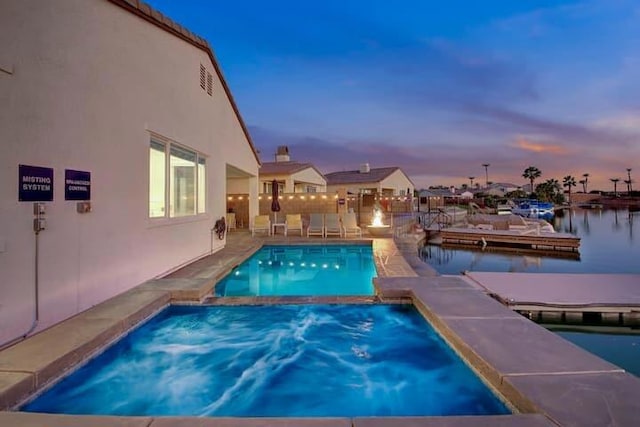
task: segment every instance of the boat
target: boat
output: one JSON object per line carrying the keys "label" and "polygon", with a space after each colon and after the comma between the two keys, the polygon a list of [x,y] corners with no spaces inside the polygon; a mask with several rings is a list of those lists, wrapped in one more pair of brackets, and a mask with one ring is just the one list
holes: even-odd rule
{"label": "boat", "polygon": [[512,212],[513,206],[508,204],[498,204],[496,208],[496,211],[497,215],[508,215],[512,214]]}
{"label": "boat", "polygon": [[547,234],[556,232],[552,225],[544,219],[540,218],[527,217],[527,218],[514,214],[508,215],[488,215],[478,214],[467,217],[467,228],[471,228],[489,230],[517,231],[523,234]]}
{"label": "boat", "polygon": [[538,200],[522,200],[517,203],[517,205],[512,209],[512,213],[525,217],[530,218],[550,218],[554,216],[554,204],[547,202],[542,202]]}

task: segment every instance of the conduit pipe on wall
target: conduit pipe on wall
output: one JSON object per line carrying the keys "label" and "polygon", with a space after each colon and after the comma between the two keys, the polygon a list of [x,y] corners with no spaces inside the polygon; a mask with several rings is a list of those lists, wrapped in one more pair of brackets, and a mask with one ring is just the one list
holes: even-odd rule
{"label": "conduit pipe on wall", "polygon": [[0,345],[0,350],[10,346],[28,337],[36,328],[39,322],[39,234],[41,225],[38,217],[34,221],[35,243],[35,265],[34,270],[35,306],[34,317],[30,328],[25,332],[16,337],[9,340],[1,344]]}

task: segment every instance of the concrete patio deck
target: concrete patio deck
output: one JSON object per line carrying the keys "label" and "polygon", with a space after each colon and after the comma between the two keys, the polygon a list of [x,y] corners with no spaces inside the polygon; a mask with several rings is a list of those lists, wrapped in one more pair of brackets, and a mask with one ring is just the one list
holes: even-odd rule
{"label": "concrete patio deck", "polygon": [[239,231],[229,234],[226,248],[161,278],[148,281],[131,290],[0,352],[0,410],[0,425],[22,427],[41,426],[60,427],[99,426],[161,427],[176,426],[337,426],[382,427],[446,426],[451,427],[480,426],[634,426],[640,424],[640,380],[621,369],[590,354],[515,313],[488,296],[468,279],[461,276],[437,276],[433,270],[420,261],[417,255],[416,237],[411,234],[372,240],[378,275],[375,282],[380,301],[411,301],[452,346],[515,410],[514,415],[459,417],[306,418],[302,419],[270,418],[113,417],[77,416],[24,413],[7,410],[81,361],[88,358],[142,320],[175,301],[197,302],[209,297],[216,282],[264,244],[326,243],[340,240],[281,236],[252,238],[248,232]]}

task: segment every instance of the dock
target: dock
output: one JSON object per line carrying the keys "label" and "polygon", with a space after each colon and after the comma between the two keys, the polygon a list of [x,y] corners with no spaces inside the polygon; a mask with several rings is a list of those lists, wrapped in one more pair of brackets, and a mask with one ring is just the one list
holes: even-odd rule
{"label": "dock", "polygon": [[490,295],[513,310],[539,323],[554,323],[579,324],[640,327],[640,274],[570,274],[466,272],[465,276]]}
{"label": "dock", "polygon": [[538,232],[535,230],[495,230],[472,228],[452,228],[441,229],[439,232],[442,244],[453,244],[473,246],[504,246],[525,248],[537,250],[566,251],[578,252],[580,244],[580,238],[568,233],[554,233]]}

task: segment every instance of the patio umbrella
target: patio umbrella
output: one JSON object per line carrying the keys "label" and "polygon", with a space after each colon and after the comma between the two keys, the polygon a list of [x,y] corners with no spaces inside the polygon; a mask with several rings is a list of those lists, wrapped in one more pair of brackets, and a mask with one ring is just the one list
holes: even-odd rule
{"label": "patio umbrella", "polygon": [[274,212],[274,223],[277,223],[277,213],[281,210],[279,202],[279,195],[278,184],[275,178],[272,182],[272,198],[271,211]]}

